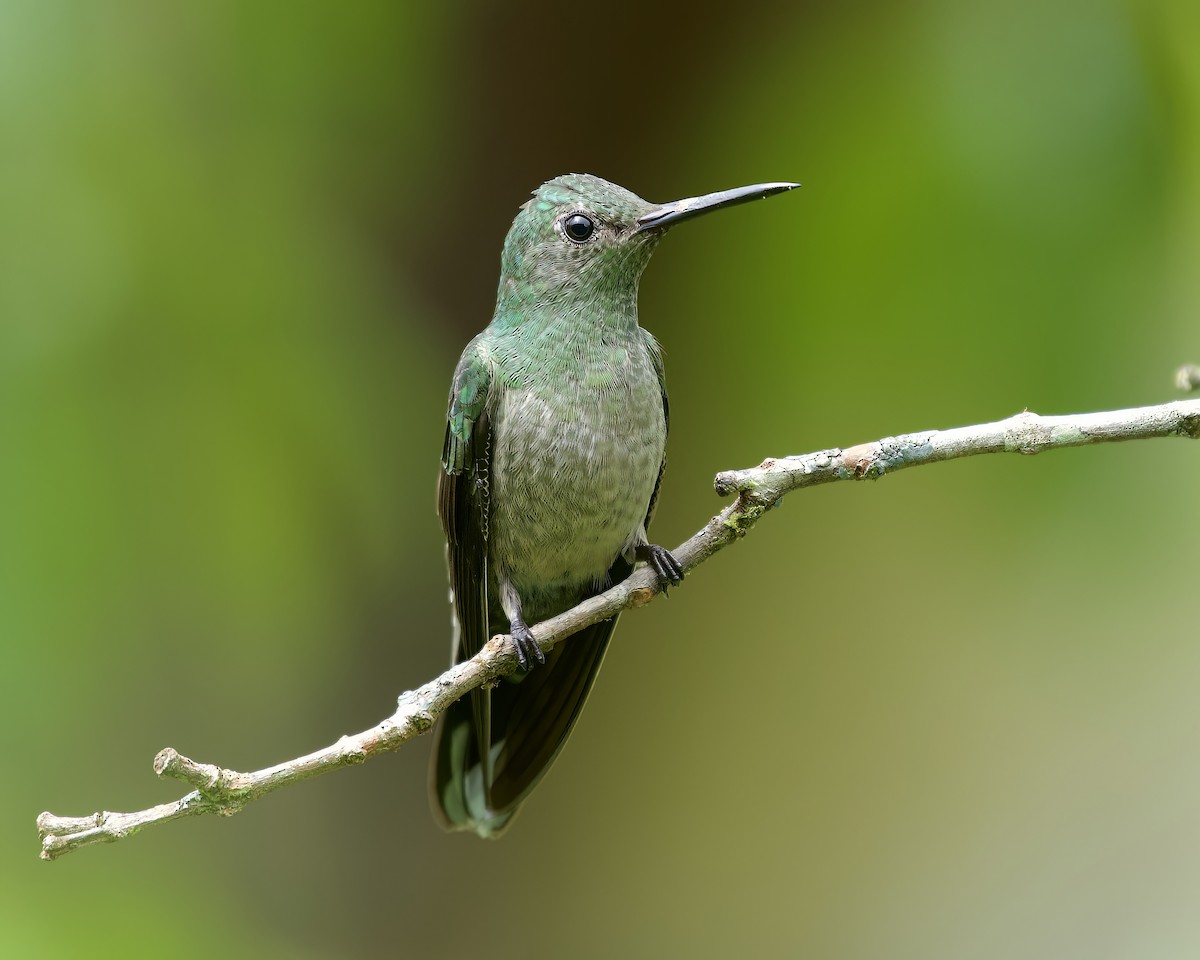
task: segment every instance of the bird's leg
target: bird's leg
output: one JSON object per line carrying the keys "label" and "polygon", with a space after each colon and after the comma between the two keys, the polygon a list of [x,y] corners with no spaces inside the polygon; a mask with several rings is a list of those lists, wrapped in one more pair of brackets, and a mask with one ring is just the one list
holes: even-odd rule
{"label": "bird's leg", "polygon": [[501,605],[510,623],[510,633],[516,649],[519,664],[522,670],[528,670],[536,664],[545,664],[545,655],[522,616],[520,596],[508,578],[501,574],[499,578]]}
{"label": "bird's leg", "polygon": [[643,543],[635,547],[634,552],[636,559],[646,562],[657,572],[664,594],[668,587],[678,585],[684,577],[684,571],[679,563],[669,550],[659,545],[648,543]]}

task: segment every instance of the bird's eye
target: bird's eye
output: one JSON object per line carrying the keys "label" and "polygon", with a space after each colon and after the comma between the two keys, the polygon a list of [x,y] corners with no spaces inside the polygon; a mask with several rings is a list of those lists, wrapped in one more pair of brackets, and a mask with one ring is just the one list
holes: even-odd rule
{"label": "bird's eye", "polygon": [[586,242],[594,232],[594,224],[592,220],[582,214],[577,213],[570,216],[563,221],[563,229],[567,237],[573,241],[579,243]]}

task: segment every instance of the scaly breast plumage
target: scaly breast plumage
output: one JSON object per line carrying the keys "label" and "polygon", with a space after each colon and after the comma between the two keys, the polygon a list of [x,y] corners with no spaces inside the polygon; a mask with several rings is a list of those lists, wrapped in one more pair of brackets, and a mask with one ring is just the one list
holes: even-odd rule
{"label": "scaly breast plumage", "polygon": [[507,389],[494,420],[491,481],[492,505],[490,554],[518,587],[548,588],[557,585],[578,585],[601,581],[617,555],[634,543],[641,529],[663,458],[666,426],[656,377],[643,385],[622,384],[623,389],[559,394],[535,387]]}

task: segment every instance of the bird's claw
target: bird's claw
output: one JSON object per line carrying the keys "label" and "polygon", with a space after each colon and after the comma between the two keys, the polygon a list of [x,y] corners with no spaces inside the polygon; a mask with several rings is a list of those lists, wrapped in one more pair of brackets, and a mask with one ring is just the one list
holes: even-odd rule
{"label": "bird's claw", "polygon": [[654,569],[659,578],[662,589],[665,595],[668,587],[677,585],[682,582],[684,575],[683,568],[670,551],[656,544],[649,544],[641,549],[642,558]]}
{"label": "bird's claw", "polygon": [[519,664],[522,670],[529,670],[536,664],[544,664],[546,659],[544,653],[527,625],[518,621],[512,625],[511,635],[516,651]]}

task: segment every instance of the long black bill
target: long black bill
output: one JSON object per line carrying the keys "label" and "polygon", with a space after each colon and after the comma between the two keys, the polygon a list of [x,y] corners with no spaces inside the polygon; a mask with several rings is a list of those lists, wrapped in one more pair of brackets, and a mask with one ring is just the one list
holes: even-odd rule
{"label": "long black bill", "polygon": [[789,182],[775,182],[751,185],[684,199],[659,205],[639,218],[634,233],[671,226],[685,219],[719,209],[767,197],[794,189],[801,184]]}

